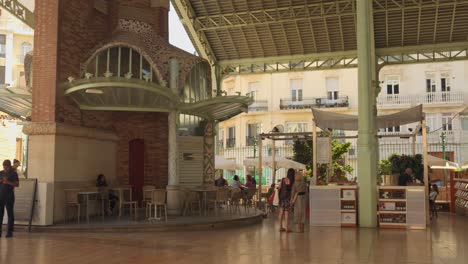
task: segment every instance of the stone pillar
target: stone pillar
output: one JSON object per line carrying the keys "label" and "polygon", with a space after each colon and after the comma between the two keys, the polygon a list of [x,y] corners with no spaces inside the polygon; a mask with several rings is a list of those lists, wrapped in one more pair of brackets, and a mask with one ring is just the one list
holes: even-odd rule
{"label": "stone pillar", "polygon": [[357,25],[358,67],[358,110],[359,118],[358,141],[357,145],[358,149],[359,199],[359,221],[361,227],[376,227],[377,223],[377,206],[376,183],[378,156],[378,143],[376,135],[376,125],[375,121],[376,117],[375,98],[376,94],[374,84],[376,73],[376,67],[373,26],[372,5],[372,1],[357,0]]}
{"label": "stone pillar", "polygon": [[[182,199],[179,184],[179,164],[178,141],[178,135],[179,113],[174,111],[169,113],[168,120],[168,124],[169,128],[168,133],[168,175],[167,198],[168,208],[169,214],[179,214],[182,207]],[[176,59],[171,59],[169,64],[170,66],[170,88],[174,93],[178,94],[179,63]]]}
{"label": "stone pillar", "polygon": [[215,135],[214,130],[214,126],[215,126],[213,121],[209,120],[205,125],[204,134],[204,144],[203,148],[204,158],[204,177],[203,182],[204,184],[212,186],[214,181],[215,173],[215,150],[214,137]]}

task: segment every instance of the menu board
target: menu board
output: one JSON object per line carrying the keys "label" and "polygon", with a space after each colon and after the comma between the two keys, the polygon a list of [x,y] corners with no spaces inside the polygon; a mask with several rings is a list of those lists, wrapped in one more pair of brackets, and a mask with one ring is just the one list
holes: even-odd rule
{"label": "menu board", "polygon": [[317,163],[322,164],[328,164],[330,161],[330,149],[331,151],[330,139],[327,137],[321,137],[317,138]]}
{"label": "menu board", "polygon": [[29,231],[31,228],[32,218],[34,209],[35,201],[37,186],[37,179],[23,179],[19,178],[19,187],[15,188],[15,204],[14,209],[15,221],[27,222],[29,225]]}

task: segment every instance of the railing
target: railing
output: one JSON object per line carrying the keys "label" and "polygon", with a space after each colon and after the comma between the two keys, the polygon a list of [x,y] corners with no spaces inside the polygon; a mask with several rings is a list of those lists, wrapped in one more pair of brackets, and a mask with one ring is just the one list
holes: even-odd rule
{"label": "railing", "polygon": [[229,148],[234,148],[236,145],[236,139],[234,138],[230,138],[226,139],[226,147]]}
{"label": "railing", "polygon": [[254,146],[255,144],[255,137],[253,136],[246,136],[246,146]]}
{"label": "railing", "polygon": [[400,94],[392,95],[383,95],[378,97],[377,101],[377,105],[380,106],[392,107],[393,106],[409,106],[423,104],[429,105],[434,104],[464,104],[464,94],[461,92],[432,92],[418,95],[398,95]]}
{"label": "railing", "polygon": [[217,144],[216,142],[218,148],[224,148],[224,139],[220,139],[222,140],[217,140]]}
{"label": "railing", "polygon": [[248,107],[248,111],[251,112],[268,111],[268,101],[266,100],[256,100],[255,102]]}
{"label": "railing", "polygon": [[311,98],[302,98],[301,101],[289,99],[280,99],[280,110],[295,109],[309,109],[313,107],[321,108],[338,107],[349,107],[349,98],[346,96],[335,99],[330,99],[325,97]]}

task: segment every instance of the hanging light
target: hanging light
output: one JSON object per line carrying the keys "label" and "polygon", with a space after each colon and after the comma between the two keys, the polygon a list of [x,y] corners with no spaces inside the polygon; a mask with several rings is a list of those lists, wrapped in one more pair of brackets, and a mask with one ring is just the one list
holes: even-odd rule
{"label": "hanging light", "polygon": [[102,90],[98,89],[87,89],[86,88],[85,93],[90,94],[103,94],[104,92]]}

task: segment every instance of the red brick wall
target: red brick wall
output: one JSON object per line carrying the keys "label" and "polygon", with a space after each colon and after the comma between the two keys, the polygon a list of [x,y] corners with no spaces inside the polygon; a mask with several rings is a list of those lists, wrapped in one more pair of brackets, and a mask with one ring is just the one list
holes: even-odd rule
{"label": "red brick wall", "polygon": [[32,120],[38,122],[54,122],[56,117],[55,105],[56,105],[57,73],[57,54],[59,10],[59,0],[43,0],[36,1],[35,14],[35,35],[34,39],[35,47],[34,51],[33,72],[34,79]]}
{"label": "red brick wall", "polygon": [[164,188],[168,182],[168,115],[164,113],[126,113],[115,113],[114,118],[113,126],[118,135],[121,139],[118,145],[118,176],[122,184],[129,184],[129,142],[134,139],[143,139],[145,146],[145,174],[144,185],[154,185],[160,188]]}

